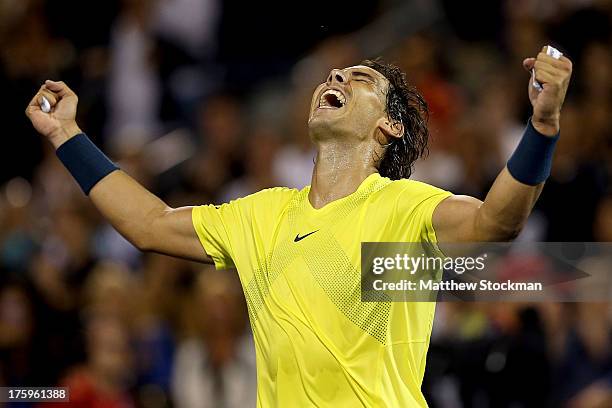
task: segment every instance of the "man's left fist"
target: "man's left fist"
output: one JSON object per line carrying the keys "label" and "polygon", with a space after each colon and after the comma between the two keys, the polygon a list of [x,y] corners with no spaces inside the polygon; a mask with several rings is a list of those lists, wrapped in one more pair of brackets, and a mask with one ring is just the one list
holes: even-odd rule
{"label": "man's left fist", "polygon": [[572,71],[572,62],[565,56],[556,59],[546,54],[546,47],[543,48],[536,58],[528,58],[523,61],[523,66],[529,71],[535,68],[535,80],[542,84],[543,89],[540,93],[532,84],[532,79],[530,78],[528,88],[529,96],[533,109],[532,123],[536,130],[544,135],[553,136],[559,132],[560,111],[567,91]]}

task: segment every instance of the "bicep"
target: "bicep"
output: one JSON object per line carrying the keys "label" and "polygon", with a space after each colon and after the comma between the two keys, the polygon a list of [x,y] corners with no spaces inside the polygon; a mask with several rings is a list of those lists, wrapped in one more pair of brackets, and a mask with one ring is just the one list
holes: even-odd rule
{"label": "bicep", "polygon": [[476,228],[479,208],[482,206],[483,202],[473,197],[462,195],[453,195],[440,202],[435,209],[432,217],[432,221],[438,242],[442,243],[457,242],[477,242],[478,238],[476,232]]}
{"label": "bicep", "polygon": [[207,254],[202,245],[195,230],[192,219],[192,211],[193,207],[181,207],[176,209],[170,208],[166,209],[161,215],[154,220],[151,230],[156,236],[154,241],[155,245],[149,250],[167,255],[179,257],[199,262],[213,264],[212,258]]}

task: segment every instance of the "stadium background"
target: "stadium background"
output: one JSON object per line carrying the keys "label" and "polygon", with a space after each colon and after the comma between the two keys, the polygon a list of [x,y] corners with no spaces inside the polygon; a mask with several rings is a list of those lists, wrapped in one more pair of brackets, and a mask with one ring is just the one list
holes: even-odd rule
{"label": "stadium background", "polygon": [[[611,2],[590,0],[449,1],[255,2],[208,0],[136,0],[84,1],[0,0],[0,78],[3,145],[0,152],[0,385],[31,386],[67,384],[85,406],[124,407],[254,407],[255,365],[245,308],[236,274],[153,254],[141,254],[104,223],[55,158],[52,149],[34,132],[22,111],[45,78],[65,80],[80,96],[78,123],[125,170],[172,205],[218,203],[274,185],[301,187],[309,183],[313,152],[309,144],[305,122],[312,90],[332,68],[355,64],[364,57],[382,55],[401,66],[430,103],[432,138],[429,160],[419,163],[414,177],[451,190],[481,198],[517,142],[530,110],[526,90],[528,77],[521,65],[522,58],[535,55],[544,43],[556,45],[574,61],[574,74],[562,116],[562,132],[552,175],[521,239],[556,241],[612,241],[612,141],[610,112],[612,107]],[[423,389],[432,407],[612,407],[612,310],[609,304],[447,304],[439,304]],[[525,259],[511,267],[527,268],[538,259]]]}

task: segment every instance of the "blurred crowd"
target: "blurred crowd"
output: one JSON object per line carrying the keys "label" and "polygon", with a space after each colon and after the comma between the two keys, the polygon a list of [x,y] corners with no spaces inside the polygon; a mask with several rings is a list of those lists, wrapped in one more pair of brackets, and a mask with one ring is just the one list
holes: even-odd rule
{"label": "blurred crowd", "polygon": [[[562,130],[552,175],[520,239],[535,241],[612,241],[612,2],[603,0],[432,1],[276,2],[242,2],[235,0],[111,0],[102,2],[25,0],[0,0],[0,108],[3,115],[4,145],[0,155],[0,386],[70,386],[71,400],[85,407],[242,407],[255,405],[255,357],[242,291],[236,273],[158,255],[139,253],[100,217],[23,115],[26,105],[45,79],[64,79],[79,95],[78,125],[126,171],[172,206],[220,203],[272,186],[302,187],[309,184],[314,154],[307,135],[306,121],[312,92],[332,68],[345,67],[379,54],[400,66],[429,102],[431,138],[429,158],[418,162],[413,178],[481,199],[517,144],[530,112],[523,58],[535,55],[546,43],[556,46],[574,61],[574,73],[562,115]],[[423,389],[432,407],[612,407],[612,309],[609,303],[519,304],[439,303]]]}

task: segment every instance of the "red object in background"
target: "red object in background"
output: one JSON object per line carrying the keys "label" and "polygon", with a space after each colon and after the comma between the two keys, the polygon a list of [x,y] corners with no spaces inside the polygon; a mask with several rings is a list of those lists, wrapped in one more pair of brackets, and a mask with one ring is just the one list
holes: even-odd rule
{"label": "red object in background", "polygon": [[446,150],[455,143],[456,126],[460,116],[464,107],[462,94],[457,87],[435,74],[431,73],[426,73],[422,79],[417,82],[416,87],[420,91],[427,102],[430,113],[430,129],[435,136],[431,141],[438,148]]}
{"label": "red object in background", "polygon": [[69,388],[69,402],[44,403],[38,406],[41,408],[61,408],[65,407],[92,408],[135,408],[130,396],[127,392],[119,391],[110,387],[105,387],[100,384],[96,384],[96,379],[86,368],[73,370],[64,380],[61,385]]}

